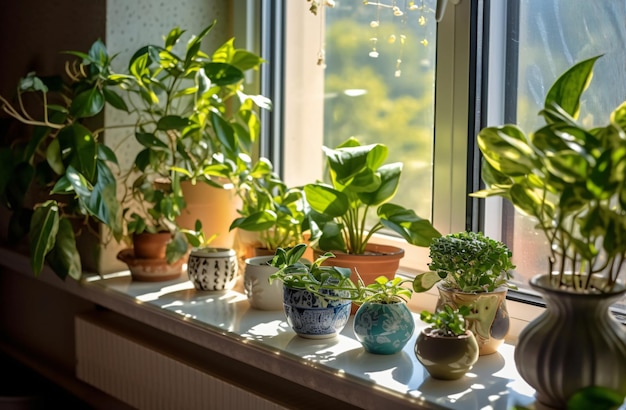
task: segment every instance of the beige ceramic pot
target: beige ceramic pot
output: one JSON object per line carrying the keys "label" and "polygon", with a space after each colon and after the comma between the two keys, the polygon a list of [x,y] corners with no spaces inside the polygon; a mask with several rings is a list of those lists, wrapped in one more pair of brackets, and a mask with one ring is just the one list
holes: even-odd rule
{"label": "beige ceramic pot", "polygon": [[275,281],[270,284],[269,277],[279,269],[267,263],[273,258],[273,254],[266,256],[256,256],[245,260],[244,280],[244,290],[250,304],[253,308],[261,310],[283,310],[283,284],[279,281]]}
{"label": "beige ceramic pot", "polygon": [[508,289],[504,287],[497,289],[493,292],[471,293],[467,293],[452,289],[448,289],[438,283],[439,298],[437,304],[437,310],[446,304],[455,309],[461,306],[471,306],[472,313],[467,317],[468,327],[474,334],[479,346],[479,354],[483,355],[494,354],[503,343],[509,331],[510,324],[510,320],[506,304],[506,297]]}
{"label": "beige ceramic pot", "polygon": [[430,326],[421,330],[417,338],[415,346],[415,353],[418,360],[433,378],[445,380],[455,380],[464,376],[473,366],[477,361],[479,356],[478,349],[478,345],[472,332],[468,330],[466,334],[454,337],[437,335]]}

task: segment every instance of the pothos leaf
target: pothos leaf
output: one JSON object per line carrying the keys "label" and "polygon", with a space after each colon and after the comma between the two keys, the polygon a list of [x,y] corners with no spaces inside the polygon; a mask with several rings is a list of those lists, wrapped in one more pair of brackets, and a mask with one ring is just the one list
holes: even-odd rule
{"label": "pothos leaf", "polygon": [[76,247],[76,241],[72,226],[68,219],[60,219],[55,243],[48,255],[46,259],[51,268],[61,279],[65,279],[68,275],[76,280],[80,279],[82,271],[80,256]]}
{"label": "pothos leaf", "polygon": [[59,225],[59,210],[57,201],[49,200],[34,210],[33,216],[31,221],[30,230],[30,244],[31,264],[35,276],[39,276],[43,268],[45,257],[55,244],[56,236]]}

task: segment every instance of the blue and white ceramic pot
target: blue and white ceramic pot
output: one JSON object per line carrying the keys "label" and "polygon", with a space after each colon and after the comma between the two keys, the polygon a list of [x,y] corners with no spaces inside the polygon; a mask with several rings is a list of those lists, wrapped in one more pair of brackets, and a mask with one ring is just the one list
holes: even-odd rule
{"label": "blue and white ceramic pot", "polygon": [[[288,324],[299,336],[314,339],[332,338],[338,335],[346,325],[350,315],[351,301],[348,299],[326,299],[301,288],[292,288],[287,286],[283,286],[283,304]],[[342,296],[337,291],[325,290],[321,292],[335,296]]]}
{"label": "blue and white ceramic pot", "polygon": [[190,254],[188,260],[188,273],[189,277],[196,289],[206,291],[213,291],[230,290],[235,286],[237,279],[238,265],[236,252],[232,249],[226,248],[219,248],[208,247],[193,249]]}
{"label": "blue and white ceramic pot", "polygon": [[368,352],[376,354],[395,354],[402,350],[412,336],[415,328],[415,323],[412,315],[405,303],[401,302],[395,303],[382,303],[374,301],[369,301],[362,304],[357,311],[354,317],[354,332],[357,338]]}

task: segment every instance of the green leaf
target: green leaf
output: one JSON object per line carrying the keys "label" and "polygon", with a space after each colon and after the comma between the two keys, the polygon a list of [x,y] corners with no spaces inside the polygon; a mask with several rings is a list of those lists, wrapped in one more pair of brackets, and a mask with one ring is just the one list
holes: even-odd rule
{"label": "green leaf", "polygon": [[[402,171],[402,163],[399,162],[385,165],[378,168],[378,172],[380,184],[376,190],[372,192],[361,192],[357,193],[360,200],[366,205],[373,206],[377,206],[386,202],[393,198],[396,194],[399,186],[400,178]],[[354,185],[360,185],[358,177],[353,182]]]}
{"label": "green leaf", "polygon": [[185,31],[180,29],[179,27],[174,27],[174,28],[170,30],[170,31],[166,37],[165,42],[165,47],[169,50],[176,45],[182,35]]}
{"label": "green leaf", "polygon": [[567,410],[586,410],[590,409],[599,410],[611,410],[619,408],[624,403],[624,396],[613,389],[597,386],[591,386],[582,389],[574,393],[569,399],[567,403]]}
{"label": "green leaf", "polygon": [[59,139],[53,139],[48,146],[46,150],[46,159],[51,169],[57,174],[62,176],[65,172],[65,167],[63,163],[61,151],[59,141]]}
{"label": "green leaf", "polygon": [[[550,109],[555,104],[559,106],[576,120],[580,110],[580,97],[589,84],[592,78],[594,62],[601,56],[596,56],[580,62],[571,67],[558,78],[547,93],[544,104],[544,109]],[[550,118],[545,118],[548,122]]]}
{"label": "green leaf", "polygon": [[31,221],[29,237],[30,246],[31,264],[35,276],[39,276],[43,268],[45,257],[55,244],[56,235],[59,227],[59,210],[57,202],[50,199],[35,209]]}
{"label": "green leaf", "polygon": [[36,76],[36,72],[30,72],[23,78],[19,80],[18,89],[21,91],[37,91],[45,93],[48,92],[48,88],[40,78]]}
{"label": "green leaf", "polygon": [[237,228],[248,231],[264,231],[275,226],[277,222],[277,217],[276,212],[269,210],[256,212],[246,217],[241,217],[234,220],[229,229],[230,230]]}
{"label": "green leaf", "polygon": [[77,171],[86,177],[89,181],[93,181],[96,167],[97,149],[97,144],[90,131],[83,126],[77,123],[73,123],[59,131],[58,138],[60,146],[60,151],[63,153],[67,152],[68,157],[64,160],[68,165],[72,165]]}
{"label": "green leaf", "polygon": [[527,174],[534,166],[531,159],[535,156],[533,151],[527,142],[526,137],[520,129],[515,126],[506,125],[501,127],[488,127],[481,130],[478,135],[477,141],[484,158],[495,170],[511,176],[522,176]]}
{"label": "green leaf", "polygon": [[226,155],[229,157],[235,157],[231,154],[238,152],[237,148],[238,146],[236,136],[234,131],[232,127],[223,117],[216,113],[212,111],[210,114],[210,121],[213,128],[215,132],[219,142],[224,149],[232,155]]}
{"label": "green leaf", "polygon": [[244,73],[236,67],[228,63],[210,62],[204,65],[204,69],[207,77],[211,80],[211,82],[221,87],[238,83],[244,80]]}
{"label": "green leaf", "polygon": [[175,115],[167,115],[169,116],[164,116],[159,119],[157,125],[157,130],[181,130],[190,125],[190,120],[187,118]]}
{"label": "green leaf", "polygon": [[129,113],[129,109],[123,98],[117,93],[107,88],[103,88],[102,91],[105,101],[115,108]]}
{"label": "green leaf", "polygon": [[430,271],[420,274],[416,275],[412,283],[413,289],[416,293],[424,292],[430,289],[437,283],[441,280],[440,276],[435,272]]}
{"label": "green leaf", "polygon": [[264,60],[259,56],[253,53],[246,50],[240,49],[236,49],[229,62],[236,67],[242,71],[246,71],[250,69],[257,69]]}
{"label": "green leaf", "polygon": [[62,218],[59,221],[58,231],[56,235],[56,240],[54,246],[49,253],[46,260],[51,268],[60,279],[65,279],[68,275],[77,280],[81,278],[82,270],[80,256],[76,247],[76,241],[72,225],[68,219]]}
{"label": "green leaf", "polygon": [[406,209],[398,205],[388,203],[381,206],[378,210],[378,215],[382,224],[386,227],[401,235],[407,242],[413,245],[423,247],[428,247],[434,238],[442,236],[432,225],[429,221],[420,217],[412,210]]}
{"label": "green leaf", "polygon": [[168,149],[168,145],[157,137],[154,133],[136,132],[135,135],[136,139],[140,144],[149,149],[152,148],[163,148]]}
{"label": "green leaf", "polygon": [[77,118],[85,118],[92,117],[100,113],[104,107],[105,103],[105,97],[102,91],[94,87],[94,88],[79,93],[73,100],[70,106],[69,111],[71,115]]}
{"label": "green leaf", "polygon": [[167,243],[166,250],[166,259],[169,264],[174,263],[186,254],[189,246],[186,237],[182,232],[178,231],[174,235],[171,241]]}
{"label": "green leaf", "polygon": [[343,193],[327,185],[315,184],[308,184],[304,186],[305,197],[312,209],[321,214],[325,214],[331,217],[341,217],[349,210],[349,201],[347,196]]}

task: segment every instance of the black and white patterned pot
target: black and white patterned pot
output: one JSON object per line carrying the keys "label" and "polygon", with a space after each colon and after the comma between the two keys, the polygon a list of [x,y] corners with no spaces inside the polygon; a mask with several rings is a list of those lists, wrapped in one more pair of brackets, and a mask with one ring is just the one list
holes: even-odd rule
{"label": "black and white patterned pot", "polygon": [[189,277],[196,289],[206,291],[229,290],[234,287],[237,279],[238,265],[236,252],[232,249],[224,248],[200,248],[192,250],[188,259],[188,273]]}

